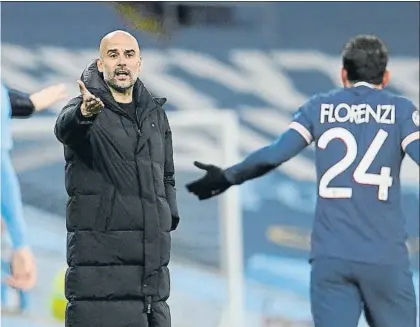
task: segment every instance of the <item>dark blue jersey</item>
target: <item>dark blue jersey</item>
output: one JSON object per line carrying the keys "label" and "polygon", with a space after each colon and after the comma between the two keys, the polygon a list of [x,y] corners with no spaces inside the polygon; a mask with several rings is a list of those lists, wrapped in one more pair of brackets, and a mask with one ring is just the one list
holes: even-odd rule
{"label": "dark blue jersey", "polygon": [[358,83],[354,87],[342,89],[313,97],[297,112],[291,127],[295,129],[309,142],[315,142],[318,199],[312,236],[312,256],[335,257],[351,260],[374,263],[394,263],[408,260],[406,242],[405,221],[400,202],[400,169],[407,145],[419,138],[419,114],[412,102],[407,99],[373,87],[365,83]]}
{"label": "dark blue jersey", "polygon": [[318,199],[312,235],[312,250],[311,257],[336,257],[348,260],[372,263],[392,263],[405,262],[409,259],[406,246],[405,222],[400,203],[400,167],[406,151],[419,165],[419,112],[408,99],[377,89],[366,83],[358,83],[354,87],[335,90],[329,93],[314,96],[298,110],[289,129],[273,143],[252,153],[242,162],[225,170],[225,177],[234,184],[240,184],[247,180],[263,175],[296,155],[310,143],[315,142]]}

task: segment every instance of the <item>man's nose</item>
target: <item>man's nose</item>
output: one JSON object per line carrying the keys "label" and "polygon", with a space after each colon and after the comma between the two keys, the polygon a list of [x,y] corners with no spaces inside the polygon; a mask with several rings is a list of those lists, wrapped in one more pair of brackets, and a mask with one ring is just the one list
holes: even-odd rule
{"label": "man's nose", "polygon": [[119,66],[126,66],[126,60],[125,56],[119,56],[119,58],[117,64]]}

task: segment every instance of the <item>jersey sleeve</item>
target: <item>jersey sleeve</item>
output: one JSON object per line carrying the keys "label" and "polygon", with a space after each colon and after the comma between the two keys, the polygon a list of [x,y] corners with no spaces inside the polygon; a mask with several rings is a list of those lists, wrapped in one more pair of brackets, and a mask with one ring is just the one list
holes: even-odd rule
{"label": "jersey sleeve", "polygon": [[239,185],[248,180],[256,178],[265,174],[279,166],[296,155],[308,145],[298,132],[292,129],[289,129],[285,132],[271,144],[255,151],[249,155],[241,162],[225,170],[224,174],[228,181],[235,185]]}
{"label": "jersey sleeve", "polygon": [[11,112],[10,99],[8,94],[8,90],[5,85],[1,82],[1,109],[0,107],[1,113],[0,125],[1,139],[1,151],[7,151],[11,150],[13,146],[13,142],[11,128]]}
{"label": "jersey sleeve", "polygon": [[308,101],[308,102],[298,109],[298,111],[294,115],[293,120],[288,127],[297,131],[305,140],[309,145],[313,140],[313,124],[310,113],[310,109],[312,105],[312,101]]}
{"label": "jersey sleeve", "polygon": [[400,125],[401,131],[401,146],[404,151],[408,145],[414,141],[418,140],[420,138],[419,125],[419,110],[410,102],[410,108],[407,112],[402,118]]}
{"label": "jersey sleeve", "polygon": [[12,164],[9,152],[7,151],[2,151],[1,156],[1,191],[2,195],[1,204],[1,213],[11,239],[13,248],[17,249],[27,245],[26,234],[27,234],[25,221],[23,215],[23,208],[19,182],[18,178]]}

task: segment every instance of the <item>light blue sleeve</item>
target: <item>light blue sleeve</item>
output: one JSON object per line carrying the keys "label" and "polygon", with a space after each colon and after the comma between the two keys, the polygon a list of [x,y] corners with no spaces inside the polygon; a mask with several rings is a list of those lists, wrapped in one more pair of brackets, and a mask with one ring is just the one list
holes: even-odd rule
{"label": "light blue sleeve", "polygon": [[1,215],[7,227],[8,232],[12,241],[13,248],[16,249],[27,245],[26,240],[26,225],[23,216],[23,208],[19,183],[16,173],[12,165],[10,155],[10,151],[12,147],[12,139],[10,122],[11,120],[10,114],[11,114],[9,97],[7,90],[2,83],[1,98],[1,169],[1,178],[0,182],[1,186]]}
{"label": "light blue sleeve", "polygon": [[1,130],[0,132],[1,138],[1,151],[11,151],[13,144],[12,140],[11,127],[11,107],[9,94],[7,89],[3,83],[1,85],[1,122],[0,126]]}

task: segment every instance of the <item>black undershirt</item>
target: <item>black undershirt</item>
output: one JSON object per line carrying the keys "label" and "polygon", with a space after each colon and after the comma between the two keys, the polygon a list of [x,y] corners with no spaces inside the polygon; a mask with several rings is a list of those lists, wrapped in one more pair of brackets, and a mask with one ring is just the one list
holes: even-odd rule
{"label": "black undershirt", "polygon": [[136,111],[135,102],[133,101],[129,103],[118,103],[119,106],[126,112],[135,120],[136,120]]}

